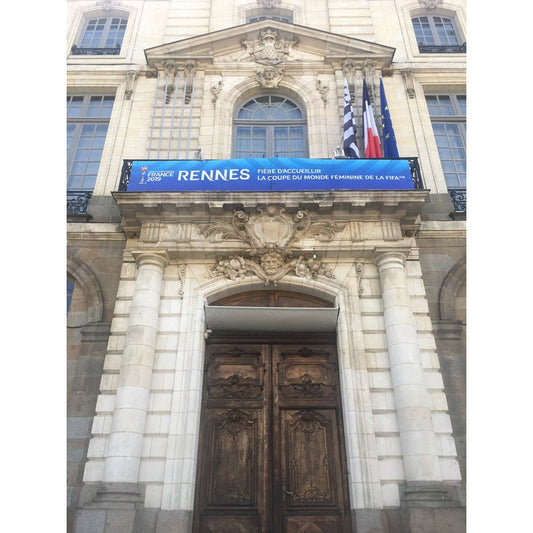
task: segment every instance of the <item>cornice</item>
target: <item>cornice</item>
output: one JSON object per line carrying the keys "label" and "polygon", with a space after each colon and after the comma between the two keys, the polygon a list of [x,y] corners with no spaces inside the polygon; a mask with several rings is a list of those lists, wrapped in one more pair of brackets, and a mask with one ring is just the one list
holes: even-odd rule
{"label": "cornice", "polygon": [[120,224],[110,223],[67,223],[67,241],[82,240],[86,241],[90,240],[105,241],[125,241],[126,239]]}
{"label": "cornice", "polygon": [[452,239],[466,239],[467,227],[466,221],[422,221],[416,236],[417,240],[427,238]]}
{"label": "cornice", "polygon": [[273,205],[283,206],[288,213],[303,209],[318,216],[328,217],[331,221],[350,220],[371,220],[398,221],[403,236],[413,236],[420,226],[420,212],[430,191],[424,190],[411,191],[305,191],[250,193],[222,192],[167,192],[163,193],[153,192],[115,192],[113,195],[122,214],[122,226],[127,235],[134,236],[139,235],[143,223],[152,222],[200,224],[212,222],[233,212],[237,209],[255,209],[260,206]]}

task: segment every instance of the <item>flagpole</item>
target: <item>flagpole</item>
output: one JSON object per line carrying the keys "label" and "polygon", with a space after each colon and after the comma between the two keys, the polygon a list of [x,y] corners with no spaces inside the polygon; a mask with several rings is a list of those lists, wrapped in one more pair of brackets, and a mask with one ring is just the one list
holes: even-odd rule
{"label": "flagpole", "polygon": [[355,110],[353,115],[354,127],[354,132],[356,139],[356,145],[357,143],[357,138],[356,125],[355,125],[358,108],[357,92],[356,79],[355,69],[353,70],[352,71],[352,79],[354,90],[354,96]]}

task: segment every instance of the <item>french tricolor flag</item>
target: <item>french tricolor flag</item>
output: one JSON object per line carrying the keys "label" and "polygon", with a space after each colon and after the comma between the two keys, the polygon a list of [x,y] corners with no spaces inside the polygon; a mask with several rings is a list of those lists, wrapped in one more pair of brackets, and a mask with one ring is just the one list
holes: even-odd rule
{"label": "french tricolor flag", "polygon": [[383,158],[378,131],[375,121],[374,115],[370,101],[366,83],[366,82],[363,78],[363,118],[365,158]]}

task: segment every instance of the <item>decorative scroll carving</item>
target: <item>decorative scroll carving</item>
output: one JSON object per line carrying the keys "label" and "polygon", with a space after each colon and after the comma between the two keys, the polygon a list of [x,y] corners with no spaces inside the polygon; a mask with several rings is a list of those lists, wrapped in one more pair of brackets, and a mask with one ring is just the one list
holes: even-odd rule
{"label": "decorative scroll carving", "polygon": [[283,396],[287,398],[331,398],[335,387],[321,382],[315,382],[310,375],[306,373],[300,377],[299,382],[280,386],[280,390]]}
{"label": "decorative scroll carving", "polygon": [[223,77],[221,73],[221,75],[222,79],[215,85],[214,84],[211,88],[211,92],[213,95],[212,101],[214,105],[215,105],[219,95],[222,90],[223,82]]}
{"label": "decorative scroll carving", "polygon": [[356,277],[357,281],[358,293],[361,294],[363,293],[363,289],[361,281],[362,281],[362,278],[364,266],[362,262],[357,262],[355,265],[355,269]]}
{"label": "decorative scroll carving", "polygon": [[212,399],[236,399],[241,398],[252,399],[261,398],[262,394],[262,387],[256,383],[254,383],[252,379],[246,378],[238,374],[235,374],[215,384],[208,386],[209,394]]}
{"label": "decorative scroll carving", "polygon": [[281,0],[257,0],[258,5],[269,9],[281,5]]}
{"label": "decorative scroll carving", "polygon": [[347,79],[351,78],[356,75],[356,72],[361,70],[363,65],[352,60],[347,60],[343,62],[343,73],[344,75]]}
{"label": "decorative scroll carving", "polygon": [[164,63],[165,73],[167,77],[166,92],[165,98],[167,103],[169,103],[175,86],[175,82],[177,71],[177,67],[175,63],[171,61]]}
{"label": "decorative scroll carving", "polygon": [[256,40],[250,41],[244,38],[241,40],[241,44],[246,50],[252,60],[260,64],[273,66],[280,63],[288,57],[292,49],[298,42],[296,39],[289,41],[290,40],[281,39],[277,30],[269,27],[261,30]]}
{"label": "decorative scroll carving", "polygon": [[137,72],[135,71],[128,71],[126,74],[126,79],[125,98],[126,100],[130,100],[133,93],[134,83],[137,76]]}
{"label": "decorative scroll carving", "polygon": [[329,90],[329,86],[325,84],[316,75],[316,88],[318,92],[319,92],[324,103],[325,106],[327,102],[327,95]]}
{"label": "decorative scroll carving", "polygon": [[178,265],[178,274],[180,282],[180,286],[178,289],[178,297],[183,300],[184,292],[184,285],[185,281],[186,265],[181,264],[183,265]]}
{"label": "decorative scroll carving", "polygon": [[103,1],[98,1],[97,0],[96,5],[101,7],[104,11],[109,11],[121,5],[121,2],[113,0],[101,0]]}
{"label": "decorative scroll carving", "polygon": [[248,505],[252,503],[252,492],[255,484],[254,473],[248,467],[248,460],[252,465],[256,460],[255,454],[259,443],[256,438],[257,420],[247,412],[237,409],[233,409],[223,412],[213,418],[211,439],[215,456],[223,459],[217,464],[212,464],[209,475],[209,500],[211,504],[218,505],[229,503],[233,505]]}
{"label": "decorative scroll carving", "polygon": [[[290,448],[294,454],[290,461],[292,483],[291,487],[292,497],[295,502],[303,503],[324,502],[331,500],[330,486],[331,482],[327,449],[328,420],[312,409],[298,412],[292,415],[290,438],[291,443]],[[312,449],[313,453],[308,452]]]}
{"label": "decorative scroll carving", "polygon": [[184,100],[187,105],[190,103],[191,99],[193,85],[192,81],[196,73],[196,65],[193,61],[189,61],[184,66],[186,81],[187,80]]}
{"label": "decorative scroll carving", "polygon": [[258,208],[258,214],[251,216],[243,210],[234,211],[231,224],[219,223],[201,226],[200,230],[205,237],[209,238],[216,234],[220,234],[222,238],[239,240],[247,245],[247,257],[239,255],[217,257],[217,262],[212,268],[212,277],[223,276],[232,280],[243,279],[248,272],[253,272],[267,283],[275,283],[291,270],[297,276],[315,280],[319,276],[334,277],[329,267],[318,260],[316,254],[308,255],[301,254],[297,248],[296,243],[305,237],[317,237],[322,240],[331,240],[337,232],[344,230],[344,225],[324,221],[312,222],[307,211],[299,210],[292,217],[286,214],[284,208],[273,205],[269,205],[264,208]]}
{"label": "decorative scroll carving", "polygon": [[428,9],[435,9],[437,6],[442,5],[442,0],[419,0],[419,3]]}
{"label": "decorative scroll carving", "polygon": [[221,420],[220,428],[226,431],[233,437],[238,436],[241,432],[246,431],[254,424],[254,420],[250,418],[248,414],[240,410],[228,410],[223,416]]}
{"label": "decorative scroll carving", "polygon": [[414,85],[413,74],[411,70],[410,69],[406,69],[401,71],[405,82],[406,88],[409,98],[414,98],[415,96],[415,90]]}

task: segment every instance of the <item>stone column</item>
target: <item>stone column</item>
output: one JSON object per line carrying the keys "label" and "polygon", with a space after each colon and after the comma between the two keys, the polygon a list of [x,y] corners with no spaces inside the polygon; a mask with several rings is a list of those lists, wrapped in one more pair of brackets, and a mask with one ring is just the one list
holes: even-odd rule
{"label": "stone column", "polygon": [[164,269],[167,263],[166,254],[157,252],[143,252],[134,255],[138,267],[135,288],[128,323],[111,429],[107,444],[103,483],[137,483],[146,416],[148,407],[159,315],[160,296]]}
{"label": "stone column", "polygon": [[398,251],[378,253],[374,261],[379,271],[384,312],[384,321],[389,355],[405,474],[408,485],[412,482],[440,483],[441,479],[436,442],[431,415],[432,408],[430,396],[426,386],[414,316],[410,304],[405,265],[406,255]]}

